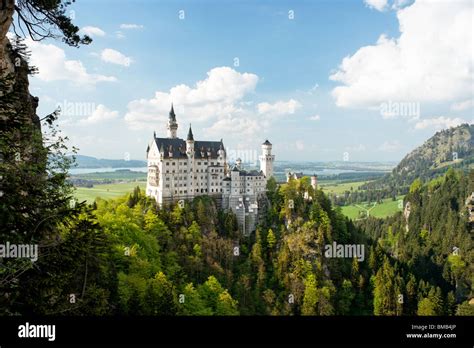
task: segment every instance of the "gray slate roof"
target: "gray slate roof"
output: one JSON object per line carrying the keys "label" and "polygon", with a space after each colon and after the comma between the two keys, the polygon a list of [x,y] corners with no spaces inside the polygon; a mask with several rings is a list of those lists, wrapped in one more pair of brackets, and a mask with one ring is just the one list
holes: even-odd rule
{"label": "gray slate roof", "polygon": [[[170,148],[173,155],[172,158],[187,158],[186,151],[186,142],[184,139],[176,138],[173,139],[169,138],[154,138],[156,144],[160,152],[164,152],[164,158],[170,158],[169,156]],[[208,159],[207,151],[211,151],[211,159],[217,159],[219,149],[224,149],[223,141],[195,141],[194,143],[195,159]],[[201,152],[204,152],[202,157]]]}

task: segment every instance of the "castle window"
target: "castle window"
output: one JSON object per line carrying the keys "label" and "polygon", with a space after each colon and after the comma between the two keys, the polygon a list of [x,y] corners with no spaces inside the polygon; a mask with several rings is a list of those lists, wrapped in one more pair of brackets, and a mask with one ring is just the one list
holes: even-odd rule
{"label": "castle window", "polygon": [[198,165],[201,165],[201,162],[197,162]]}
{"label": "castle window", "polygon": [[176,162],[171,162],[174,167],[175,163]]}

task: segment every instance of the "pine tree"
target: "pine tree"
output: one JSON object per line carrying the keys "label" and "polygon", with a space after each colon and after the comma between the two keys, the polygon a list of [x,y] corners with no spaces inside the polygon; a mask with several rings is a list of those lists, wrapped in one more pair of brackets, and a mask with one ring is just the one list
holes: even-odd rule
{"label": "pine tree", "polygon": [[302,309],[302,315],[317,315],[317,307],[319,296],[316,279],[314,274],[309,273],[306,278],[304,282],[304,286],[305,286],[303,302]]}

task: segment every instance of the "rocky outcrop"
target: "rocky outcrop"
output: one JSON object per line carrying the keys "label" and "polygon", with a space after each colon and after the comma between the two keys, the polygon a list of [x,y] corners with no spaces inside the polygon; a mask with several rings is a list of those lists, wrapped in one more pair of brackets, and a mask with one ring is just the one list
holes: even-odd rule
{"label": "rocky outcrop", "polygon": [[36,114],[36,109],[38,105],[38,98],[32,96],[29,92],[29,83],[28,78],[29,70],[28,63],[20,53],[13,48],[7,34],[11,24],[14,11],[15,0],[0,0],[0,82],[1,86],[0,91],[0,120],[6,123],[1,126],[22,125],[34,125],[39,131],[40,127],[39,117]]}

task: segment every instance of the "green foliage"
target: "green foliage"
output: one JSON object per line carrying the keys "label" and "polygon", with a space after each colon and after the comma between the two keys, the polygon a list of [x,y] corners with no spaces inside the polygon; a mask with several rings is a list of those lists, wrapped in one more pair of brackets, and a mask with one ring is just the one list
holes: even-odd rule
{"label": "green foliage", "polygon": [[319,297],[316,280],[314,274],[310,273],[306,278],[304,282],[304,286],[305,286],[303,303],[302,310],[302,315],[317,315],[317,306]]}
{"label": "green foliage", "polygon": [[468,302],[470,301],[465,301],[458,305],[456,312],[456,315],[461,316],[474,316],[474,305],[470,303]]}
{"label": "green foliage", "polygon": [[[258,314],[283,315],[445,315],[469,313],[469,305],[458,303],[469,299],[471,242],[468,237],[466,216],[460,215],[468,181],[462,174],[450,173],[434,184],[420,185],[406,196],[412,207],[409,226],[401,214],[384,220],[370,218],[353,225],[321,190],[313,190],[306,179],[294,180],[281,186],[269,182],[269,203],[266,215],[253,236],[245,237],[239,233],[235,215],[218,209],[212,198],[203,196],[185,204],[159,207],[138,188],[126,196],[110,200],[97,199],[92,206],[79,205],[80,210],[68,218],[67,223],[56,223],[55,231],[64,242],[39,264],[42,272],[56,275],[52,278],[41,278],[30,265],[25,264],[30,280],[22,283],[29,294],[18,292],[14,299],[27,299],[22,306],[11,306],[15,313],[40,313],[151,315],[251,315]],[[325,245],[333,243],[362,244],[366,247],[366,261],[360,262],[355,258],[339,259],[327,258],[324,253]],[[67,300],[70,293],[78,294],[76,305],[71,307]],[[462,247],[458,256],[451,253],[453,243]],[[442,202],[443,206],[431,201],[435,198]],[[241,252],[234,254],[236,244]],[[441,231],[452,240],[446,241]]]}
{"label": "green foliage", "polygon": [[422,316],[432,316],[436,315],[435,305],[433,303],[429,298],[424,298],[419,302],[418,306],[417,315]]}
{"label": "green foliage", "polygon": [[422,184],[421,180],[418,178],[410,185],[409,192],[410,194],[414,194],[417,193],[421,190]]}

